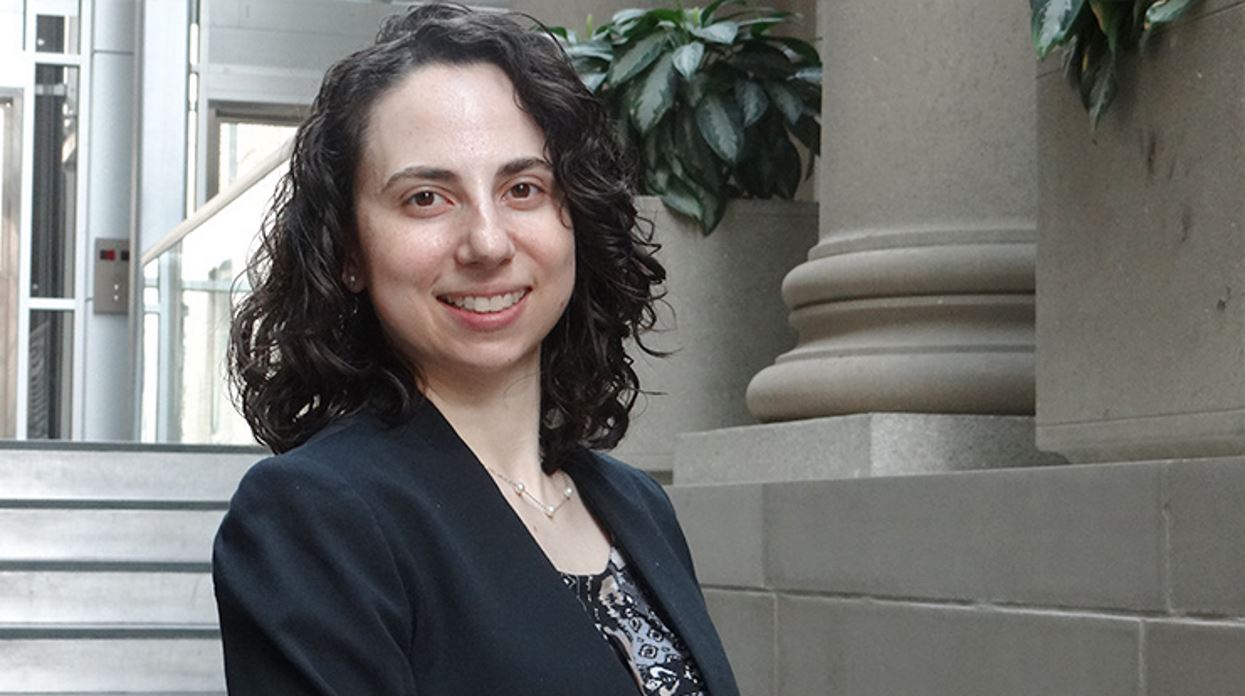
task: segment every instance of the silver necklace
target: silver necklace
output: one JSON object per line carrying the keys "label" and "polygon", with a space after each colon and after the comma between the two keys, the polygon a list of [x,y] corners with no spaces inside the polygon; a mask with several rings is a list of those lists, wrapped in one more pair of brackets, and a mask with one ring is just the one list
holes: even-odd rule
{"label": "silver necklace", "polygon": [[512,479],[485,464],[487,470],[495,476],[512,486],[516,493],[538,507],[548,518],[552,520],[557,511],[573,497],[574,491],[569,478],[565,472],[560,472],[565,480],[562,499],[555,505],[548,504],[533,494],[523,482]]}

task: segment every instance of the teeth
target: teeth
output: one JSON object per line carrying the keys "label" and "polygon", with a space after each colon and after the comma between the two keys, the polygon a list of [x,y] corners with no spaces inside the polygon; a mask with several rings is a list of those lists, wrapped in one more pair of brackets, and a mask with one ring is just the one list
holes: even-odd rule
{"label": "teeth", "polygon": [[517,291],[509,293],[490,297],[470,296],[446,297],[446,301],[455,306],[468,311],[479,313],[493,313],[501,311],[515,304],[524,297],[527,291]]}

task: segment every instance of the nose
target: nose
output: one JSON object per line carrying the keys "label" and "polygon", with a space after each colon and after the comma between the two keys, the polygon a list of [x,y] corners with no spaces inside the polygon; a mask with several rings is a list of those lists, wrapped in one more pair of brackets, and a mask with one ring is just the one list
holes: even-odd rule
{"label": "nose", "polygon": [[515,250],[512,238],[503,215],[496,207],[488,202],[474,206],[473,214],[468,216],[465,233],[459,246],[456,255],[458,262],[465,265],[488,267],[499,265],[513,257]]}

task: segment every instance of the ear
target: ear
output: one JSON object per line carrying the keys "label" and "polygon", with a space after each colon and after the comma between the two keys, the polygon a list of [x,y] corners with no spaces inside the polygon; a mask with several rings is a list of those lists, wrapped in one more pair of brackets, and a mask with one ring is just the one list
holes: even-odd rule
{"label": "ear", "polygon": [[366,287],[366,283],[360,266],[352,257],[343,265],[342,276],[342,280],[346,288],[352,293],[361,293]]}

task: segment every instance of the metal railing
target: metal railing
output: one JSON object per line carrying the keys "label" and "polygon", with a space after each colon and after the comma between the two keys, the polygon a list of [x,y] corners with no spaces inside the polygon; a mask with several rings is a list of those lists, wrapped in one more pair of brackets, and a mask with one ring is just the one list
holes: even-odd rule
{"label": "metal railing", "polygon": [[204,205],[143,255],[141,370],[141,441],[154,442],[240,444],[254,443],[250,431],[231,403],[225,372],[230,313],[236,301],[250,290],[243,274],[279,180],[288,168],[290,141]]}

